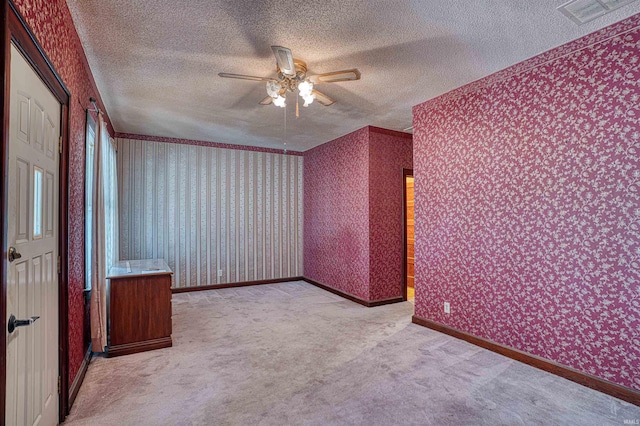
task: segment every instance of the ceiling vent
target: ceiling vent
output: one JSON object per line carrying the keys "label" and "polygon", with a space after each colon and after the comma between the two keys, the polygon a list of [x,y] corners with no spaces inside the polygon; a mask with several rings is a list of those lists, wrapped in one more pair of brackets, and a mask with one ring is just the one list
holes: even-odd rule
{"label": "ceiling vent", "polygon": [[558,10],[577,24],[581,25],[604,15],[619,8],[634,2],[635,0],[572,0],[558,7]]}

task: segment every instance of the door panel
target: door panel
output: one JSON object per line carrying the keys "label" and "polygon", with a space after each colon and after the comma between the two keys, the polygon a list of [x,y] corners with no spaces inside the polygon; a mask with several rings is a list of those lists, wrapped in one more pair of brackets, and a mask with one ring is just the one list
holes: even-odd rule
{"label": "door panel", "polygon": [[31,128],[33,133],[31,139],[33,142],[34,148],[40,151],[44,151],[44,122],[45,112],[43,107],[36,101],[34,101],[31,108],[32,114],[32,119]]}
{"label": "door panel", "polygon": [[28,242],[28,231],[29,215],[27,215],[29,202],[29,190],[30,186],[29,182],[30,172],[30,163],[27,161],[20,158],[15,159],[16,168],[15,179],[13,183],[16,191],[15,197],[15,203],[19,212],[15,217],[15,227],[16,231],[15,242],[17,244],[22,244]]}
{"label": "door panel", "polygon": [[16,96],[16,101],[18,104],[17,108],[16,127],[16,138],[24,143],[29,144],[29,134],[30,128],[29,124],[30,114],[30,105],[31,101],[29,97],[24,93],[18,90]]}
{"label": "door panel", "polygon": [[55,213],[54,209],[57,208],[57,204],[54,199],[55,191],[54,185],[55,177],[53,173],[47,171],[45,179],[45,206],[44,204],[45,218],[44,222],[45,224],[44,230],[45,234],[45,238],[52,238],[54,234],[54,225]]}
{"label": "door panel", "polygon": [[57,151],[56,149],[60,133],[58,127],[51,119],[51,116],[47,116],[47,119],[44,126],[44,131],[46,151],[46,155],[49,159],[56,160]]}
{"label": "door panel", "polygon": [[[25,425],[56,425],[58,417],[58,277],[56,268],[58,252],[58,208],[59,156],[56,149],[60,131],[61,106],[20,53],[11,46],[11,84],[8,159],[8,177],[7,246],[15,248],[21,257],[8,263],[7,282],[7,315],[4,329],[7,334],[7,375],[6,424]],[[41,317],[31,325],[17,328],[10,335],[5,325],[11,313],[18,319],[27,319],[35,315]]]}

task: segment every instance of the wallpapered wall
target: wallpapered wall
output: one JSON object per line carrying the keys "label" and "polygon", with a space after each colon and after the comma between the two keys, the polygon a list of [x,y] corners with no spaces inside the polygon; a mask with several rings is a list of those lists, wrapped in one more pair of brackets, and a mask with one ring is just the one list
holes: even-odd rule
{"label": "wallpapered wall", "polygon": [[305,231],[304,250],[304,272],[306,277],[365,300],[369,298],[369,131],[366,127],[304,152],[304,227]]}
{"label": "wallpapered wall", "polygon": [[[243,145],[228,144],[216,142],[202,141],[196,140],[165,137],[124,133],[117,132],[115,136],[116,138],[125,139],[144,140],[149,141],[191,145],[210,147],[258,152],[262,152],[280,154],[284,153],[282,149],[277,149]],[[288,150],[286,155],[303,156],[302,152]]]}
{"label": "wallpapered wall", "polygon": [[403,225],[403,169],[412,169],[413,142],[411,134],[387,131],[383,129],[370,128],[369,193],[370,223],[370,300],[379,300],[402,296],[403,292]]}
{"label": "wallpapered wall", "polygon": [[323,284],[368,301],[378,300],[402,296],[402,187],[402,168],[411,168],[412,146],[411,135],[370,127],[366,127],[305,152],[304,180],[305,184],[305,239],[304,244],[305,276]]}
{"label": "wallpapered wall", "polygon": [[[236,150],[213,147],[118,138],[118,172],[120,223],[120,259],[164,258],[174,272],[174,287],[187,287],[301,276],[303,265],[302,253],[303,225],[302,183],[303,157],[248,150]],[[218,277],[220,268],[224,275]]]}
{"label": "wallpapered wall", "polygon": [[90,97],[97,98],[101,109],[104,109],[87,63],[86,58],[65,0],[14,0],[14,4],[32,30],[41,46],[71,94],[70,108],[69,195],[69,263],[68,267],[69,275],[69,384],[72,383],[79,369],[89,342],[84,340],[84,327],[85,319],[83,290],[84,286],[84,161],[86,108]]}
{"label": "wallpapered wall", "polygon": [[[416,200],[416,315],[534,354],[635,389],[640,389],[640,266],[640,122],[640,14],[625,21],[414,108]],[[443,314],[443,301],[451,302],[451,315]]]}

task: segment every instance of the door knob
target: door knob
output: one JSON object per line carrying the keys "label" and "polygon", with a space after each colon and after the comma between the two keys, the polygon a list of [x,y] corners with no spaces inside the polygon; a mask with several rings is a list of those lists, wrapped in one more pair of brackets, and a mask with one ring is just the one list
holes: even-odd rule
{"label": "door knob", "polygon": [[14,330],[19,327],[28,326],[32,324],[38,319],[39,319],[39,316],[33,316],[27,319],[23,320],[17,320],[15,316],[11,313],[8,323],[8,327],[7,327],[9,334],[13,333]]}
{"label": "door knob", "polygon": [[14,248],[16,247],[10,247],[8,253],[8,258],[9,262],[12,262],[16,260],[17,259],[19,259],[23,256]]}

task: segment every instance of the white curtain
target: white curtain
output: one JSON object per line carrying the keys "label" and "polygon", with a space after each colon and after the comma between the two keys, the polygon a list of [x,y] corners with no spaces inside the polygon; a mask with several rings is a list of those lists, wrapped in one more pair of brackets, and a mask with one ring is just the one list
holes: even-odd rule
{"label": "white curtain", "polygon": [[112,139],[110,138],[101,114],[99,116],[98,127],[96,134],[93,171],[93,205],[91,255],[91,282],[92,286],[91,309],[91,327],[92,349],[96,352],[102,352],[107,345],[107,305],[108,283],[106,278],[111,267],[118,258],[118,239],[116,161],[116,149]]}

